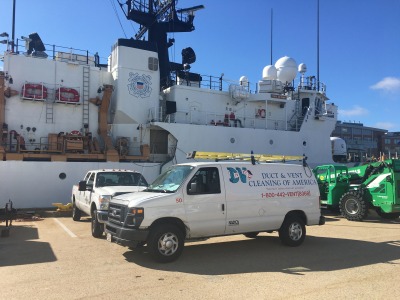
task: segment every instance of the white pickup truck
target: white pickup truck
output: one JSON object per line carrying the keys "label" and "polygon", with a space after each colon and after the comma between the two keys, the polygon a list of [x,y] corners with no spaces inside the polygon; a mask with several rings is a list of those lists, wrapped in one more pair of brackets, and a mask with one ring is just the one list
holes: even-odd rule
{"label": "white pickup truck", "polygon": [[83,213],[91,217],[91,226],[92,236],[97,238],[102,236],[104,229],[104,223],[107,219],[109,202],[112,197],[123,194],[141,191],[145,189],[148,185],[144,177],[139,173],[134,171],[128,170],[103,169],[101,170],[89,170],[83,180],[73,186],[71,200],[73,209],[72,214],[73,221],[79,221]]}

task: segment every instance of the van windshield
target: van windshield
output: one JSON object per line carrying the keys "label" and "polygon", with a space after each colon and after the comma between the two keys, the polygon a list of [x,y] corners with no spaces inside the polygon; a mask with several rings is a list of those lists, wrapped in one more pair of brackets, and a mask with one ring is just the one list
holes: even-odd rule
{"label": "van windshield", "polygon": [[173,166],[169,168],[163,173],[158,176],[153,183],[149,185],[145,191],[152,192],[162,192],[171,193],[175,192],[190,173],[194,166],[180,166],[176,165],[178,166]]}

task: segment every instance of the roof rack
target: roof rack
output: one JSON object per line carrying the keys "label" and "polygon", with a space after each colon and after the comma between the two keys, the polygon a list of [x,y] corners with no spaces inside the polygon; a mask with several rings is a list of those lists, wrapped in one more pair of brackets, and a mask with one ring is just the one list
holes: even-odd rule
{"label": "roof rack", "polygon": [[307,158],[305,155],[299,156],[281,155],[259,154],[255,154],[251,150],[251,154],[223,152],[213,152],[195,151],[187,153],[187,159],[211,159],[217,161],[226,160],[230,160],[251,161],[253,165],[257,162],[266,162],[268,163],[275,162],[302,161],[304,165]]}

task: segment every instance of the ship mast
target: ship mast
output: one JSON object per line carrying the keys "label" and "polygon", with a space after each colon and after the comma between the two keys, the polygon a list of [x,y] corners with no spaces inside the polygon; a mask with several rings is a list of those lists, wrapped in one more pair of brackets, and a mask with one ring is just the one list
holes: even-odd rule
{"label": "ship mast", "polygon": [[[168,39],[167,34],[174,32],[190,32],[195,29],[193,25],[194,15],[194,11],[204,8],[202,5],[190,8],[177,10],[175,6],[176,0],[167,0],[163,1],[157,0],[132,0],[120,5],[128,20],[132,20],[140,25],[139,32],[134,36],[137,40],[142,39],[147,31],[147,41],[150,43],[155,43],[157,46],[159,58],[160,76],[161,88],[171,86],[171,71],[176,71],[184,69],[182,64],[172,63],[169,60],[168,48],[174,44],[174,39]],[[124,10],[124,5],[127,5],[127,10]]]}

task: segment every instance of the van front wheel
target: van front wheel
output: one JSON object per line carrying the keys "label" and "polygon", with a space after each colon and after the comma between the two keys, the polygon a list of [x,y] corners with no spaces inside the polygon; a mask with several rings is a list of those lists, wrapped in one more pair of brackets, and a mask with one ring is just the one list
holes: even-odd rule
{"label": "van front wheel", "polygon": [[286,218],[281,227],[279,230],[279,239],[280,237],[282,243],[288,246],[294,247],[302,244],[305,238],[306,234],[306,230],[305,225],[301,218],[300,218],[296,216],[292,216],[287,218]]}
{"label": "van front wheel", "polygon": [[180,256],[183,250],[184,244],[184,235],[182,231],[176,226],[171,224],[161,224],[153,229],[151,232],[147,242],[147,246],[150,253],[156,261],[165,263],[174,261]]}

